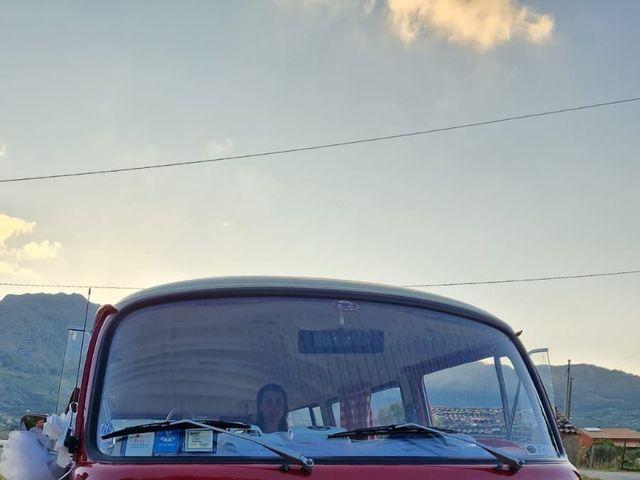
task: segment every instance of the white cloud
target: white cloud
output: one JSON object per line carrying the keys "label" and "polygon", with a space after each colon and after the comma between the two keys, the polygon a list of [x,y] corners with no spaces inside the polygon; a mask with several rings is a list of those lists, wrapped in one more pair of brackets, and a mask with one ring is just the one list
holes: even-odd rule
{"label": "white cloud", "polygon": [[0,261],[0,274],[8,274],[13,275],[16,269],[15,265],[9,263],[4,261]]}
{"label": "white cloud", "polygon": [[0,252],[4,251],[5,247],[5,243],[10,237],[15,236],[32,233],[35,226],[35,222],[29,222],[17,217],[11,217],[5,214],[0,214]]}
{"label": "white cloud", "polygon": [[28,269],[22,267],[17,264],[5,261],[0,260],[0,274],[11,275],[9,276],[19,277],[30,276],[32,277],[36,275],[32,270]]}
{"label": "white cloud", "polygon": [[60,242],[52,242],[48,240],[43,240],[45,241],[37,242],[33,241],[28,243],[16,251],[16,258],[23,260],[40,260],[56,258],[62,246]]}
{"label": "white cloud", "polygon": [[57,257],[62,246],[60,242],[47,240],[37,241],[33,241],[8,249],[6,243],[10,238],[22,235],[29,235],[33,233],[36,223],[21,218],[15,217],[0,213],[0,275],[19,276],[36,276],[35,272],[22,264],[25,262],[34,262],[53,259]]}
{"label": "white cloud", "polygon": [[1,159],[7,156],[8,148],[6,143],[0,140],[0,159]]}
{"label": "white cloud", "polygon": [[532,43],[539,43],[549,38],[553,29],[554,23],[552,16],[537,13],[524,6],[519,6],[512,0],[388,0],[389,22],[393,33],[406,43],[411,43],[422,38],[433,36],[444,38],[451,43],[471,46],[481,52],[494,48],[515,38],[523,38]]}
{"label": "white cloud", "polygon": [[223,139],[214,139],[207,141],[205,148],[205,155],[208,157],[219,157],[229,155],[233,152],[234,148],[234,141],[230,138]]}
{"label": "white cloud", "polygon": [[386,15],[390,32],[406,44],[412,44],[420,40],[435,38],[443,38],[449,43],[469,46],[478,51],[484,52],[515,39],[522,39],[536,45],[550,38],[555,23],[552,16],[536,12],[525,6],[518,5],[517,0],[331,0],[273,0],[280,6],[324,7],[334,11],[354,11],[354,6],[361,10],[369,17],[376,11]]}

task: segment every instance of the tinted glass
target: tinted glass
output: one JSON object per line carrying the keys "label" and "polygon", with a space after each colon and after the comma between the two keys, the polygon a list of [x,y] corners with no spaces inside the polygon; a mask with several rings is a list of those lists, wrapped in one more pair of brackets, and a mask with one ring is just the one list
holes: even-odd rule
{"label": "tinted glass", "polygon": [[[252,426],[250,431],[238,433],[321,460],[325,457],[399,458],[410,457],[495,460],[469,441],[450,440],[446,445],[432,437],[406,437],[380,436],[363,441],[327,437],[333,433],[376,425],[410,422],[454,428],[524,457],[547,458],[556,456],[533,385],[514,345],[505,334],[485,324],[421,308],[346,299],[256,297],[184,301],[141,309],[120,320],[114,330],[106,364],[97,429],[99,434],[129,426],[180,418],[242,421]],[[232,457],[257,460],[277,458],[269,450],[229,435],[194,430],[185,432],[162,432],[97,441],[98,447],[106,455],[135,457],[176,456]],[[474,427],[480,420],[487,428]],[[472,415],[474,409],[485,413]],[[498,376],[496,364],[503,370]]]}

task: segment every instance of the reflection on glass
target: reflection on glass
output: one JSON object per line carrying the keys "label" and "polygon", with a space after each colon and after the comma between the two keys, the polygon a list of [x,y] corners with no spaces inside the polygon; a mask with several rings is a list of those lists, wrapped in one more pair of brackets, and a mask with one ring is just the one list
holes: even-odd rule
{"label": "reflection on glass", "polygon": [[[122,318],[113,334],[102,386],[96,445],[104,454],[118,456],[185,456],[273,458],[273,453],[257,445],[220,433],[210,438],[179,431],[169,447],[153,435],[102,440],[100,434],[129,426],[180,418],[237,421],[250,426],[237,432],[320,459],[324,457],[427,457],[496,460],[467,441],[440,442],[431,435],[381,435],[366,439],[328,438],[333,433],[366,427],[410,422],[453,429],[523,457],[557,458],[536,392],[516,348],[504,333],[478,322],[417,307],[354,300],[313,298],[253,297],[181,301],[137,310]],[[257,394],[263,386],[275,384],[286,394],[288,428],[259,428]]]}

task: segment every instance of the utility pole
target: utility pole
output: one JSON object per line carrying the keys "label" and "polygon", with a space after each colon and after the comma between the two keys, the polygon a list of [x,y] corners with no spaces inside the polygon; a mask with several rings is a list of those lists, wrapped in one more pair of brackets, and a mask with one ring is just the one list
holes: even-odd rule
{"label": "utility pole", "polygon": [[565,395],[564,416],[570,421],[571,399],[572,382],[571,371],[571,359],[568,360],[567,371],[566,384]]}
{"label": "utility pole", "polygon": [[569,380],[569,397],[567,415],[566,415],[568,420],[570,420],[571,415],[572,395],[572,389],[573,385],[574,377],[570,377]]}

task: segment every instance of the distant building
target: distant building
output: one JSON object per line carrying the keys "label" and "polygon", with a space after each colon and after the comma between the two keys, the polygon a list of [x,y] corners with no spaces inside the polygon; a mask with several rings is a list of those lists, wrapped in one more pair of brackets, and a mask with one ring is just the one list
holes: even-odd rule
{"label": "distant building", "polygon": [[560,412],[559,412],[556,407],[555,412],[556,424],[561,434],[573,435],[577,435],[577,428]]}
{"label": "distant building", "polygon": [[581,448],[589,448],[594,442],[599,441],[607,440],[618,446],[622,446],[626,445],[627,448],[640,448],[640,432],[635,430],[624,428],[610,428],[588,427],[578,429],[579,442]]}

